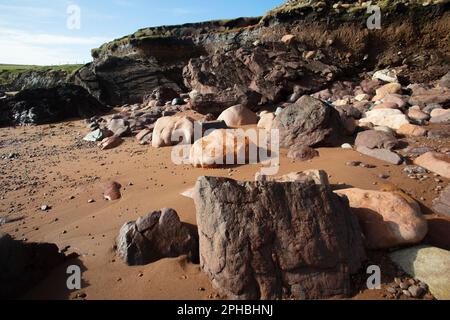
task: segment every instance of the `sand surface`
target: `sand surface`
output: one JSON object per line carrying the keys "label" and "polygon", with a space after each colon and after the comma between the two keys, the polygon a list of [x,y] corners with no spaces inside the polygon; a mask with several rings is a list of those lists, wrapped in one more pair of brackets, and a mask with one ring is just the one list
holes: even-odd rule
{"label": "sand surface", "polygon": [[[0,227],[0,231],[9,233],[15,238],[30,241],[55,243],[68,253],[75,252],[79,254],[79,258],[68,263],[80,265],[83,271],[83,291],[87,299],[210,299],[221,298],[213,289],[198,265],[187,262],[186,258],[165,259],[143,267],[127,267],[114,253],[115,240],[123,224],[155,210],[166,207],[174,208],[184,222],[195,225],[196,219],[193,201],[179,194],[194,185],[198,177],[206,175],[231,177],[240,180],[253,180],[256,172],[260,171],[260,165],[247,165],[228,169],[206,170],[193,168],[187,165],[177,166],[171,162],[171,148],[154,149],[149,146],[141,146],[132,138],[127,138],[122,145],[113,150],[101,151],[94,145],[82,141],[82,137],[88,132],[83,121],[72,121],[64,123],[34,127],[0,128],[0,169],[1,175],[0,216],[24,218]],[[445,178],[439,183],[433,177],[422,182],[408,178],[402,171],[404,166],[395,166],[363,156],[356,152],[337,148],[319,149],[320,157],[308,162],[295,162],[286,158],[287,150],[282,150],[280,174],[309,169],[322,169],[328,172],[331,183],[368,189],[379,190],[384,182],[392,183],[409,193],[422,204],[424,213],[430,214],[431,201],[439,194],[435,189],[438,185],[444,186],[449,182]],[[66,266],[61,266],[47,279],[30,292],[25,298],[40,299],[75,299],[81,292],[69,292],[66,286]],[[110,202],[103,200],[101,182],[118,181],[123,186],[121,200]],[[361,291],[354,299],[382,298],[382,291]],[[356,160],[375,165],[374,169],[346,166],[349,160]],[[51,210],[47,212],[40,211],[43,204],[51,206]],[[445,141],[432,141],[441,147],[449,144]],[[17,159],[3,159],[11,153],[16,153]],[[380,173],[391,176],[388,180],[379,179]],[[385,280],[387,284],[392,281],[389,274]],[[87,203],[91,198],[96,202]]]}

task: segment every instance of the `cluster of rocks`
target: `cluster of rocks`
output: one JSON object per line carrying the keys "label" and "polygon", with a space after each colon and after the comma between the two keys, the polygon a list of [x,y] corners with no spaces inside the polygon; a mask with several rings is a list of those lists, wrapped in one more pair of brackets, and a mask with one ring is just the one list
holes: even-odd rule
{"label": "cluster of rocks", "polygon": [[402,278],[395,278],[395,285],[391,286],[386,289],[393,299],[399,299],[403,295],[410,298],[414,298],[418,299],[422,298],[428,291],[428,286],[427,284],[416,279],[408,278],[400,279]]}

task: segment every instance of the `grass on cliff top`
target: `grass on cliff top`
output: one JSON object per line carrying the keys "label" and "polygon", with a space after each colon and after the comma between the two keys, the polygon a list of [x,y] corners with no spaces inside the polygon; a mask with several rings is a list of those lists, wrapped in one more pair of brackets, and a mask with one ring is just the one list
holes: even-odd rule
{"label": "grass on cliff top", "polygon": [[[278,14],[286,14],[307,8],[315,9],[331,7],[335,4],[349,4],[352,6],[347,9],[349,12],[367,9],[369,2],[367,1],[363,4],[359,4],[355,1],[332,1],[310,0],[291,0],[269,11],[263,18],[263,21]],[[412,7],[417,6],[423,6],[443,4],[450,2],[450,0],[373,0],[369,3],[373,6],[379,6],[384,11],[389,11],[398,5],[401,4]]]}
{"label": "grass on cliff top", "polygon": [[75,71],[82,67],[84,65],[76,64],[59,65],[49,66],[24,65],[2,64],[0,64],[0,73],[4,73],[17,74],[22,73],[28,71],[64,71],[70,74]]}

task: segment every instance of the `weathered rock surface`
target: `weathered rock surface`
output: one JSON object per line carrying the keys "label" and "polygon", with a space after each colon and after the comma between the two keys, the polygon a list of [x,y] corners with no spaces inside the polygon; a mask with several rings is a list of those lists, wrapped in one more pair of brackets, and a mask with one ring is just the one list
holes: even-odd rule
{"label": "weathered rock surface", "polygon": [[60,253],[58,248],[55,244],[43,243],[27,243],[20,241],[14,240],[7,234],[0,232],[0,299],[15,299],[19,298],[40,281],[49,275],[52,269],[63,263],[66,258],[64,254]]}
{"label": "weathered rock surface", "polygon": [[119,183],[111,181],[109,181],[102,184],[103,194],[105,199],[109,201],[112,201],[117,200],[121,198],[121,193],[120,191],[122,187]]}
{"label": "weathered rock surface", "polygon": [[198,260],[198,236],[184,224],[180,220],[177,212],[172,209],[165,208],[160,211],[156,211],[133,222],[128,222],[121,228],[120,233],[117,239],[117,251],[119,256],[129,265],[144,265],[154,262],[163,258],[176,257],[183,255],[187,255],[190,260],[194,262]]}
{"label": "weathered rock surface", "polygon": [[93,116],[107,112],[109,109],[94,98],[85,90],[80,87],[72,85],[61,85],[47,89],[33,89],[21,91],[15,96],[0,100],[0,125],[36,125],[52,123],[65,120],[72,118],[89,118]]}
{"label": "weathered rock surface", "polygon": [[342,126],[340,122],[339,113],[333,108],[327,106],[319,100],[308,96],[304,96],[295,103],[283,110],[275,119],[272,128],[280,130],[280,147],[290,147],[295,144],[314,147],[329,145],[340,145],[339,141],[341,140],[343,132]]}
{"label": "weathered rock surface", "polygon": [[450,300],[450,279],[447,274],[450,274],[450,251],[428,246],[420,246],[398,251],[390,254],[392,260],[407,273],[414,278],[419,280],[427,284],[431,293],[439,300]]}
{"label": "weathered rock surface", "polygon": [[429,152],[422,155],[415,160],[414,163],[426,169],[442,176],[446,178],[450,179],[450,156],[442,153],[433,152]]}
{"label": "weathered rock surface", "polygon": [[346,202],[333,194],[328,186],[317,185],[310,181],[304,183],[240,182],[223,178],[203,177],[198,180],[194,197],[196,206],[200,240],[200,259],[202,269],[209,277],[215,287],[232,299],[279,299],[283,298],[316,299],[347,295],[350,291],[350,275],[359,269],[364,258],[360,229]]}
{"label": "weathered rock surface", "polygon": [[372,191],[354,188],[352,189],[339,190],[335,193],[346,196],[349,200],[353,213],[357,216],[366,239],[366,244],[369,249],[382,249],[395,247],[403,245],[414,244],[420,243],[424,238],[428,232],[427,223],[423,216],[417,203],[413,204],[397,193]]}
{"label": "weathered rock surface", "polygon": [[448,185],[440,194],[438,198],[436,198],[433,202],[433,209],[436,213],[448,216],[450,216],[450,185]]}

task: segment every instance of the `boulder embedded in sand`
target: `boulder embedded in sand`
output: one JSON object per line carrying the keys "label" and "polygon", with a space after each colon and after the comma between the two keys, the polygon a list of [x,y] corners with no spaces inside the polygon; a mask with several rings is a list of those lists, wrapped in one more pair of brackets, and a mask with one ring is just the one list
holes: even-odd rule
{"label": "boulder embedded in sand", "polygon": [[389,127],[395,130],[399,129],[403,124],[409,124],[409,121],[406,115],[403,114],[400,110],[392,109],[379,109],[377,110],[373,110],[366,113],[366,117],[359,120],[360,125],[371,123],[376,126],[384,126]]}
{"label": "boulder embedded in sand", "polygon": [[427,226],[427,222],[423,216],[417,203],[413,203],[398,193],[390,192],[371,191],[354,188],[353,189],[337,190],[336,193],[345,196],[349,199],[352,210],[357,216],[366,239],[366,244],[369,249],[380,249],[391,248],[403,245],[407,245],[420,243],[426,235],[428,230]]}
{"label": "boulder embedded in sand", "polygon": [[376,149],[374,148],[392,150],[398,143],[398,141],[393,135],[383,131],[372,130],[368,130],[359,133],[355,141],[355,145],[358,149],[358,147],[366,147],[370,149]]}
{"label": "boulder embedded in sand", "polygon": [[307,161],[319,156],[319,152],[316,150],[310,147],[302,145],[295,144],[290,148],[287,156],[288,158],[300,161]]}
{"label": "boulder embedded in sand", "polygon": [[430,171],[440,175],[450,180],[450,156],[442,153],[432,152],[428,152],[417,158],[414,162],[415,164],[424,168]]}
{"label": "boulder embedded in sand", "polygon": [[257,116],[254,112],[247,108],[241,105],[237,105],[227,109],[219,116],[217,120],[223,121],[230,127],[240,127],[238,126],[257,124],[258,120]]}
{"label": "boulder embedded in sand", "polygon": [[417,137],[426,136],[427,134],[427,130],[420,126],[415,125],[411,124],[404,124],[397,130],[397,134],[405,136],[410,136]]}
{"label": "boulder embedded in sand", "polygon": [[220,130],[215,130],[207,136],[196,141],[191,148],[190,153],[190,162],[194,167],[211,168],[219,167],[225,165],[229,165],[244,164],[248,161],[250,141],[248,137],[240,130],[224,129]]}
{"label": "boulder embedded in sand", "polygon": [[110,181],[102,184],[103,193],[104,199],[109,201],[113,201],[117,200],[121,198],[121,193],[120,191],[122,187],[119,183]]}
{"label": "boulder embedded in sand", "polygon": [[275,119],[273,125],[273,129],[280,129],[280,146],[287,148],[295,144],[303,145],[313,147],[325,145],[339,145],[343,131],[338,111],[333,108],[326,105],[321,101],[309,96],[304,96],[295,103],[284,109]]}
{"label": "boulder embedded in sand", "polygon": [[440,300],[450,300],[450,277],[448,276],[450,273],[450,251],[428,246],[419,246],[394,252],[390,254],[391,259],[410,276],[427,284],[434,297]]}
{"label": "boulder embedded in sand", "polygon": [[262,182],[240,182],[228,179],[215,177],[201,177],[197,182],[194,198],[196,207],[200,241],[200,266],[218,290],[232,299],[317,299],[346,296],[351,293],[351,275],[359,269],[365,256],[360,229],[345,200],[333,194],[329,186],[315,184],[311,181],[290,183]]}
{"label": "boulder embedded in sand", "polygon": [[159,119],[155,124],[152,139],[152,147],[157,148],[168,146],[173,146],[179,144],[188,144],[192,143],[194,136],[194,122],[191,118],[187,117],[163,117]]}
{"label": "boulder embedded in sand", "polygon": [[450,216],[450,185],[448,185],[440,194],[438,198],[436,198],[433,202],[433,209],[436,213],[448,216]]}
{"label": "boulder embedded in sand", "polygon": [[266,111],[262,111],[260,115],[260,119],[257,125],[258,128],[267,130],[268,131],[272,130],[273,122],[276,116],[275,113],[271,113]]}
{"label": "boulder embedded in sand", "polygon": [[137,221],[127,223],[121,228],[120,233],[117,239],[117,247],[118,255],[129,265],[144,265],[165,258],[187,255],[190,260],[194,262],[198,260],[198,240],[197,235],[181,222],[177,212],[172,209],[165,208],[160,211],[156,211],[144,217],[140,217]]}
{"label": "boulder embedded in sand", "polygon": [[392,164],[397,165],[401,164],[403,160],[401,156],[389,150],[385,149],[370,149],[364,146],[360,146],[355,150],[360,153],[379,160],[387,162]]}

